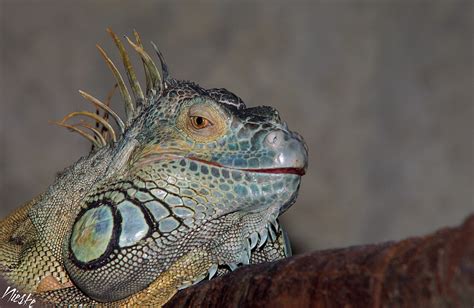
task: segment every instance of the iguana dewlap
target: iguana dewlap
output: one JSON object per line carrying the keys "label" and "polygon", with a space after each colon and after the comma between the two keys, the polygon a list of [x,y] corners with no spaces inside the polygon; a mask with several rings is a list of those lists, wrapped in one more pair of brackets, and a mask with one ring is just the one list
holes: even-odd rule
{"label": "iguana dewlap", "polygon": [[[69,114],[59,124],[80,133],[94,144],[91,152],[61,173],[46,191],[0,222],[0,273],[12,284],[47,302],[66,305],[149,306],[162,306],[180,289],[246,264],[276,260],[291,254],[287,237],[277,221],[278,216],[294,203],[307,163],[307,149],[302,137],[288,129],[276,110],[266,106],[247,108],[241,99],[225,89],[205,89],[194,83],[172,79],[161,54],[153,44],[161,64],[161,72],[143,48],[137,33],[134,42],[128,41],[143,60],[147,91],[142,91],[124,47],[118,38],[109,30],[120,52],[130,85],[131,95],[116,67],[103,50],[99,48],[115,78],[125,104],[126,119],[122,120],[108,105],[85,93],[80,93],[105,114],[84,111]],[[67,125],[65,121],[77,116],[90,117],[96,122],[96,126],[82,122]],[[114,119],[118,132],[109,124],[108,118]]]}

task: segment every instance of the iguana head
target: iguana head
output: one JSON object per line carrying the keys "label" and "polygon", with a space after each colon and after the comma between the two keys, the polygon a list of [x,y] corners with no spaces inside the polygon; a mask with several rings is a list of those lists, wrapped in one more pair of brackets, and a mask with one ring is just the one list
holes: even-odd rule
{"label": "iguana head", "polygon": [[[278,111],[271,107],[266,106],[247,108],[240,98],[225,89],[204,89],[193,83],[167,79],[161,96],[145,110],[138,120],[134,122],[137,132],[136,137],[141,145],[133,156],[131,172],[142,170],[158,170],[181,181],[196,183],[195,187],[208,192],[221,213],[277,206],[282,210],[294,199],[302,176],[307,166],[307,152],[304,141],[299,135],[289,130],[285,122],[281,120]],[[199,195],[199,190],[194,193]]]}
{"label": "iguana head", "polygon": [[[126,105],[127,120],[123,121],[105,104],[83,92],[83,96],[115,118],[122,132],[115,141],[107,142],[97,129],[92,130],[96,137],[88,136],[97,146],[105,148],[117,157],[129,144],[134,143],[132,154],[127,157],[126,166],[108,178],[98,182],[84,199],[64,249],[66,267],[73,281],[87,295],[100,301],[111,301],[126,297],[143,289],[186,253],[200,249],[209,254],[210,273],[220,265],[228,265],[233,269],[238,264],[248,264],[252,252],[264,246],[269,235],[274,242],[280,231],[276,218],[295,201],[301,178],[307,167],[307,148],[301,136],[290,130],[274,108],[265,106],[248,108],[239,97],[224,89],[205,89],[194,83],[172,79],[160,53],[155,47],[162,66],[161,74],[141,45],[137,34],[135,43],[128,40],[143,59],[147,86],[146,94],[142,93],[124,48],[117,37],[110,32],[120,50],[135,99],[135,104],[115,66],[101,49],[101,51],[115,76]],[[115,134],[108,123],[96,116],[96,120],[103,125],[113,140]],[[66,126],[78,131],[78,126]]]}

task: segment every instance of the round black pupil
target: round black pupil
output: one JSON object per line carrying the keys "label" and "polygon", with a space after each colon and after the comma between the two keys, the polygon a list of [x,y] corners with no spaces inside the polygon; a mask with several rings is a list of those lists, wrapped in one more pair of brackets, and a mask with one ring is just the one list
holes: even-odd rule
{"label": "round black pupil", "polygon": [[196,123],[199,127],[200,126],[204,123],[204,119],[201,117],[197,117],[196,119]]}

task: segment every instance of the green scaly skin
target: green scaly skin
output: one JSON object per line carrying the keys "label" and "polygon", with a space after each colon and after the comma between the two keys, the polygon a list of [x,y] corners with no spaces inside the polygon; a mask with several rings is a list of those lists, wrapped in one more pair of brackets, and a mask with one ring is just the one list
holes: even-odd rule
{"label": "green scaly skin", "polygon": [[247,108],[241,99],[225,89],[205,89],[192,82],[179,81],[169,77],[166,65],[161,60],[163,73],[153,80],[154,67],[149,62],[145,65],[148,85],[146,94],[140,99],[141,90],[132,84],[136,105],[128,110],[125,130],[116,141],[98,147],[60,174],[46,192],[0,223],[0,274],[26,292],[33,292],[48,302],[72,305],[86,304],[112,306],[140,304],[162,305],[178,290],[215,275],[221,275],[242,265],[276,260],[291,254],[287,237],[278,222],[278,216],[294,203],[302,177],[307,167],[307,149],[302,137],[288,129],[276,110],[270,107]]}

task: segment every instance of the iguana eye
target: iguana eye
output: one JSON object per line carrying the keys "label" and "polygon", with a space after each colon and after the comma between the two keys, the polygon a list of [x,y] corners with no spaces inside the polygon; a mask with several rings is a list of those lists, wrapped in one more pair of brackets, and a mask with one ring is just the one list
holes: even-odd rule
{"label": "iguana eye", "polygon": [[207,119],[201,116],[190,116],[190,121],[193,128],[198,130],[203,129],[207,127],[212,125],[212,123]]}
{"label": "iguana eye", "polygon": [[222,136],[225,132],[227,128],[227,120],[226,115],[218,106],[214,106],[215,103],[211,102],[206,102],[198,101],[200,102],[185,107],[181,110],[177,120],[176,126],[192,140],[196,142],[205,143],[214,141]]}

